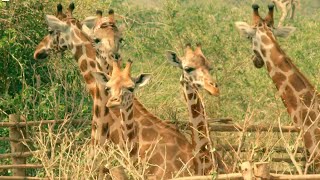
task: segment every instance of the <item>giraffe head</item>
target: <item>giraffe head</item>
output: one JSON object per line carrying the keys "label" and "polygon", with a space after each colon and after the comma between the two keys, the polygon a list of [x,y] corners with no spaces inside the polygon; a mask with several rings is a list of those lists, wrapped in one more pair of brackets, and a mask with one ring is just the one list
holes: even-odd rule
{"label": "giraffe head", "polygon": [[197,43],[197,46],[194,51],[192,49],[190,44],[187,44],[185,50],[185,55],[182,57],[178,57],[178,56],[175,52],[169,51],[168,50],[166,54],[168,59],[174,66],[178,67],[183,70],[183,73],[181,77],[180,81],[189,83],[191,85],[195,87],[201,87],[203,88],[212,95],[216,95],[215,96],[219,95],[219,89],[217,83],[213,79],[210,74],[210,70],[212,69],[210,63],[204,55],[201,49],[201,45]]}
{"label": "giraffe head", "polygon": [[[50,51],[56,51],[61,52],[67,49],[68,47],[68,43],[69,39],[65,36],[63,32],[62,33],[60,28],[60,30],[56,28],[52,27],[49,26],[49,34],[45,36],[43,40],[39,43],[34,53],[34,59],[44,59],[48,56]],[[57,19],[78,28],[81,28],[80,22],[77,19],[73,18],[73,17],[72,13],[75,8],[74,3],[71,3],[68,8],[66,14],[62,13],[63,8],[61,4],[58,4],[57,7],[56,19]],[[48,16],[47,19],[48,21]]]}
{"label": "giraffe head", "polygon": [[121,43],[123,39],[122,38],[122,33],[124,26],[118,27],[116,25],[114,10],[110,9],[107,17],[103,17],[102,15],[102,11],[97,10],[99,11],[96,12],[96,16],[92,16],[88,17],[83,21],[82,22],[82,31],[86,33],[93,41],[93,44],[99,56],[102,56],[102,59],[114,59],[110,57],[116,56],[115,57],[117,60],[119,57],[118,51]]}
{"label": "giraffe head", "polygon": [[133,98],[134,94],[134,90],[138,87],[144,86],[149,80],[151,76],[149,75],[151,74],[141,74],[137,77],[136,78],[132,78],[130,73],[131,69],[132,61],[129,60],[126,65],[125,69],[121,72],[119,61],[113,61],[113,68],[111,76],[101,72],[92,72],[93,76],[96,78],[97,82],[105,86],[106,90],[110,93],[110,97],[106,105],[106,106],[110,108],[117,107],[121,108],[126,107],[130,103],[132,103]]}
{"label": "giraffe head", "polygon": [[292,33],[296,29],[294,27],[284,26],[279,27],[274,29],[274,25],[273,14],[274,4],[268,5],[269,10],[268,14],[265,19],[261,18],[258,11],[259,7],[256,3],[252,5],[253,11],[253,25],[251,26],[245,22],[235,22],[236,27],[240,32],[243,36],[244,35],[252,40],[254,56],[253,61],[254,65],[258,68],[262,68],[265,63],[264,60],[267,55],[265,50],[269,48],[274,45],[277,45],[275,37],[286,37]]}

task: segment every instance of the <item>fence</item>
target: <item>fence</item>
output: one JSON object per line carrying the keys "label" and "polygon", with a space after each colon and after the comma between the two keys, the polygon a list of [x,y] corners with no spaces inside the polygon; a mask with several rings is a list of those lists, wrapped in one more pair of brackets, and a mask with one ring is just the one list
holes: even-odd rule
{"label": "fence", "polygon": [[[65,122],[65,120],[53,120],[31,121],[26,121],[24,118],[14,114],[9,116],[9,122],[0,122],[0,128],[9,128],[9,137],[0,137],[0,141],[10,141],[11,152],[6,154],[0,154],[0,159],[11,158],[13,163],[10,165],[0,165],[0,170],[8,169],[12,169],[13,176],[0,176],[0,180],[3,179],[17,179],[15,180],[24,179],[30,179],[34,180],[43,179],[45,178],[30,177],[26,177],[26,169],[36,169],[43,168],[43,164],[27,164],[26,161],[27,157],[31,157],[37,151],[31,151],[27,148],[23,142],[30,142],[31,140],[27,138],[26,127],[35,126],[40,126],[48,124],[60,124]],[[235,124],[231,124],[229,120],[226,122],[230,124],[223,124],[219,123],[215,120],[209,120],[210,131],[221,132],[261,132],[266,131],[278,133],[283,132],[281,133],[290,132],[296,133],[300,131],[292,126],[271,127],[267,125],[250,125],[245,127]],[[280,175],[272,173],[268,175],[273,179],[320,179],[319,175],[287,176],[289,175],[280,174]],[[224,144],[216,147],[217,151],[236,151],[240,152],[245,151],[239,144],[236,145]],[[242,178],[247,179],[240,173],[231,174],[219,175],[218,179],[237,179]],[[67,123],[69,123],[77,125],[82,124],[90,124],[91,122],[87,120],[72,120]],[[271,162],[291,162],[291,158],[273,158]],[[178,178],[181,179],[212,179],[212,176],[204,176],[200,177],[194,177]],[[282,152],[286,153],[286,149],[283,147],[275,147],[273,151]],[[303,153],[305,149],[301,147],[297,149],[297,153]]]}

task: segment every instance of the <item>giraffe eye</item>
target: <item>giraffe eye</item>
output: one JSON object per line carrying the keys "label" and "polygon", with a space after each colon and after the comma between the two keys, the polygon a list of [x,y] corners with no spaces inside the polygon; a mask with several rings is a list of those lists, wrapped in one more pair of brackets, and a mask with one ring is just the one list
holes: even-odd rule
{"label": "giraffe eye", "polygon": [[131,87],[127,88],[130,92],[133,92],[134,91],[134,87]]}
{"label": "giraffe eye", "polygon": [[191,67],[187,67],[183,69],[188,73],[189,73],[195,70],[195,68]]}
{"label": "giraffe eye", "polygon": [[102,40],[98,38],[94,38],[94,42],[96,43],[100,43],[101,41]]}
{"label": "giraffe eye", "polygon": [[107,91],[111,90],[110,89],[110,87],[106,86],[105,89]]}
{"label": "giraffe eye", "polygon": [[48,31],[51,36],[54,32],[53,30],[52,30],[50,30]]}

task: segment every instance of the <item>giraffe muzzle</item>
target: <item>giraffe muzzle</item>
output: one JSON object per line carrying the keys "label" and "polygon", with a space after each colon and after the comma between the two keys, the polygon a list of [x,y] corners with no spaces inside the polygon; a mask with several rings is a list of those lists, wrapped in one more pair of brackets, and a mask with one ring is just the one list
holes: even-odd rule
{"label": "giraffe muzzle", "polygon": [[109,108],[115,108],[120,106],[121,105],[121,101],[120,98],[115,97],[111,97],[107,103],[106,106]]}
{"label": "giraffe muzzle", "polygon": [[220,91],[217,83],[211,82],[205,82],[204,87],[204,88],[209,94],[214,96],[218,96],[220,95]]}

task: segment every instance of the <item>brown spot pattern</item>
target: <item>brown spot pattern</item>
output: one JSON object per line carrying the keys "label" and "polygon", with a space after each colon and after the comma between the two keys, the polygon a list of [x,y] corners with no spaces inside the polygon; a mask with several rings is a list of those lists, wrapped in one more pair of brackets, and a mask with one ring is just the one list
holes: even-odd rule
{"label": "brown spot pattern", "polygon": [[301,112],[301,119],[303,123],[304,121],[305,126],[310,126],[312,123],[311,119],[308,117],[310,117],[310,113],[308,109],[303,109]]}
{"label": "brown spot pattern", "polygon": [[113,131],[110,135],[110,138],[112,141],[113,142],[116,144],[120,143],[119,142],[119,138],[120,140],[119,134],[117,130]]}
{"label": "brown spot pattern", "polygon": [[304,89],[306,88],[306,86],[300,77],[296,74],[291,74],[293,75],[289,76],[289,81],[296,91],[299,92]]}
{"label": "brown spot pattern", "polygon": [[86,44],[85,47],[86,47],[86,51],[87,57],[89,57],[93,59],[97,58],[96,57],[96,53],[91,44]]}
{"label": "brown spot pattern", "polygon": [[149,163],[157,165],[161,165],[164,161],[164,160],[160,153],[158,152],[152,156],[149,161]]}
{"label": "brown spot pattern", "polygon": [[109,108],[105,106],[104,116],[107,116],[109,113]]}
{"label": "brown spot pattern", "polygon": [[304,137],[304,143],[306,148],[309,149],[313,144],[311,137],[311,136],[310,132],[305,132]]}
{"label": "brown spot pattern", "polygon": [[92,68],[96,68],[96,63],[94,61],[90,61],[89,63]]}
{"label": "brown spot pattern", "polygon": [[95,98],[101,100],[102,99],[100,93],[100,89],[98,88],[96,88]]}
{"label": "brown spot pattern", "polygon": [[310,107],[313,103],[315,99],[314,94],[310,92],[308,92],[304,94],[302,98],[304,104],[308,107]]}
{"label": "brown spot pattern", "polygon": [[133,112],[131,112],[130,114],[129,112],[128,119],[130,119],[130,121],[133,117]]}
{"label": "brown spot pattern", "polygon": [[102,126],[101,136],[103,136],[107,135],[108,137],[108,133],[109,129],[108,123],[103,123]]}
{"label": "brown spot pattern", "polygon": [[178,146],[172,145],[166,145],[165,149],[167,150],[163,151],[166,153],[166,159],[169,160],[174,160],[176,153],[180,150],[176,147]]}
{"label": "brown spot pattern", "polygon": [[132,139],[134,139],[135,135],[135,131],[133,130],[131,130],[127,135],[130,142]]}
{"label": "brown spot pattern", "polygon": [[82,46],[80,45],[75,47],[76,49],[74,56],[75,59],[77,60],[81,59],[80,58],[83,54]]}
{"label": "brown spot pattern", "polygon": [[84,72],[87,70],[87,61],[85,59],[81,61],[80,65],[80,69],[83,73]]}
{"label": "brown spot pattern", "polygon": [[200,132],[205,132],[205,125],[203,121],[200,121],[197,126],[197,130]]}
{"label": "brown spot pattern", "polygon": [[188,99],[191,100],[193,99],[194,94],[193,93],[189,93],[188,95]]}
{"label": "brown spot pattern", "polygon": [[133,128],[134,122],[128,124],[124,124],[126,125],[127,130],[131,130]]}
{"label": "brown spot pattern", "polygon": [[94,82],[94,78],[90,72],[86,74],[85,73],[84,78],[86,83],[89,84],[93,83]]}
{"label": "brown spot pattern", "polygon": [[276,72],[272,78],[272,79],[275,83],[277,89],[279,89],[282,84],[282,82],[286,80],[286,76],[281,73],[277,72]]}
{"label": "brown spot pattern", "polygon": [[156,140],[158,134],[154,129],[150,128],[144,128],[142,131],[142,137],[144,141],[152,141]]}
{"label": "brown spot pattern", "polygon": [[320,129],[318,128],[317,127],[314,131],[314,135],[317,142],[319,142],[320,140]]}
{"label": "brown spot pattern", "polygon": [[200,108],[201,105],[198,99],[197,102],[198,103],[191,105],[191,110],[193,118],[194,118],[198,117],[201,112],[201,106]]}
{"label": "brown spot pattern", "polygon": [[288,86],[286,86],[285,89],[284,93],[282,94],[282,98],[286,106],[289,113],[290,115],[291,113],[291,112],[297,108],[298,104],[297,99],[294,94],[293,89]]}
{"label": "brown spot pattern", "polygon": [[154,124],[152,122],[147,119],[143,119],[141,122],[141,125],[146,126],[151,126]]}
{"label": "brown spot pattern", "polygon": [[292,69],[291,62],[290,64],[290,59],[289,59],[286,57],[279,59],[282,60],[278,65],[278,66],[282,71],[287,72],[291,69]]}
{"label": "brown spot pattern", "polygon": [[91,96],[94,96],[95,90],[96,89],[93,88],[89,89],[89,91],[90,95],[91,93]]}
{"label": "brown spot pattern", "polygon": [[100,107],[97,105],[95,105],[94,109],[95,115],[98,119],[100,116]]}
{"label": "brown spot pattern", "polygon": [[266,57],[266,51],[262,46],[261,48],[261,52],[264,57]]}

